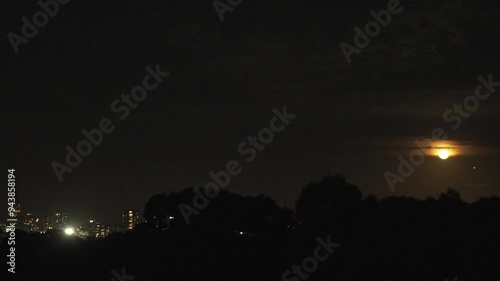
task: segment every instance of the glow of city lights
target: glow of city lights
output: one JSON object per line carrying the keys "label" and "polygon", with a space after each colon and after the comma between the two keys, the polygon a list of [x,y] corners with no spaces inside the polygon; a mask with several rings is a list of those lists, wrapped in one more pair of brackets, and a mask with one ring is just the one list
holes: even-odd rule
{"label": "glow of city lights", "polygon": [[76,232],[75,231],[74,229],[70,227],[71,228],[66,228],[64,231],[65,234],[68,235],[72,235]]}

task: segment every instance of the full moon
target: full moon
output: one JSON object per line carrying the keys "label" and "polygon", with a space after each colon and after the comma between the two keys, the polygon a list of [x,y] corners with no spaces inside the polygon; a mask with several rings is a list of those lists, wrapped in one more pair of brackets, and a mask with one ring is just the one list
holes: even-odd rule
{"label": "full moon", "polygon": [[444,159],[442,160],[448,159],[449,155],[449,151],[445,149],[442,149],[439,151],[439,155],[438,153],[439,158]]}

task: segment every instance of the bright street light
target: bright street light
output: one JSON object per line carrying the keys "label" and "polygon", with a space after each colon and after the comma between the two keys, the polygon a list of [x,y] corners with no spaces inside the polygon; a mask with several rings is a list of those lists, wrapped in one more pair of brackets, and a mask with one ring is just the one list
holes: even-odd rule
{"label": "bright street light", "polygon": [[70,227],[71,228],[66,228],[64,231],[65,234],[68,235],[72,235],[76,232],[75,231],[74,229]]}

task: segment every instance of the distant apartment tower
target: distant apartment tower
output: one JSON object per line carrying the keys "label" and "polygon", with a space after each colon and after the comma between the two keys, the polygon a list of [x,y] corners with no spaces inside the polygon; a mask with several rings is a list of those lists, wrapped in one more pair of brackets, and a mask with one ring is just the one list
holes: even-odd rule
{"label": "distant apartment tower", "polygon": [[85,223],[85,224],[78,227],[78,233],[82,236],[88,237],[92,237],[95,236],[94,230],[97,223],[95,220],[91,219],[88,223]]}
{"label": "distant apartment tower", "polygon": [[35,231],[35,218],[34,218],[32,213],[28,212],[24,214],[24,215],[22,224],[21,229],[28,232],[32,232]]}
{"label": "distant apartment tower", "polygon": [[54,227],[57,229],[62,229],[67,226],[69,218],[69,217],[68,213],[64,213],[58,212],[56,213],[55,214],[55,220]]}
{"label": "distant apartment tower", "polygon": [[41,218],[41,223],[40,230],[41,232],[45,232],[49,230],[53,229],[53,227],[51,223],[50,217],[49,217],[46,216]]}
{"label": "distant apartment tower", "polygon": [[16,218],[18,222],[19,228],[24,230],[25,217],[23,213],[21,211],[21,206],[19,203],[15,203],[14,206],[14,212],[15,218]]}
{"label": "distant apartment tower", "polygon": [[55,214],[55,222],[54,227],[57,229],[62,229],[62,214],[58,212],[56,213]]}
{"label": "distant apartment tower", "polygon": [[139,222],[139,212],[134,210],[126,210],[124,211],[123,212],[123,222],[124,228],[128,230],[132,230]]}
{"label": "distant apartment tower", "polygon": [[61,215],[62,227],[66,227],[69,221],[69,217],[68,213],[63,213],[65,212],[61,213]]}
{"label": "distant apartment tower", "polygon": [[14,206],[14,211],[15,217],[19,219],[21,216],[21,205],[19,203],[15,203]]}
{"label": "distant apartment tower", "polygon": [[79,227],[79,232],[81,236],[84,236],[98,238],[103,238],[107,236],[110,232],[110,228],[109,227],[105,225],[100,223],[93,219],[91,219],[88,223],[84,225]]}
{"label": "distant apartment tower", "polygon": [[97,223],[94,229],[95,235],[95,237],[99,238],[103,238],[107,236],[110,232],[110,228],[102,224]]}

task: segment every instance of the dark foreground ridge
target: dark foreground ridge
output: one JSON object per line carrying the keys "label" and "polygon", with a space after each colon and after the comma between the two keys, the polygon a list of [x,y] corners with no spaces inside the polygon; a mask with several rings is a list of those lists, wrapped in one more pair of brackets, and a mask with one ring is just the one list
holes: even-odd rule
{"label": "dark foreground ridge", "polygon": [[[178,205],[193,201],[193,188],[181,192],[155,195],[147,202],[144,213],[145,223],[141,223],[132,232],[114,233],[103,239],[82,239],[50,231],[45,234],[17,233],[16,262],[17,266],[16,281],[34,277],[38,280],[161,280],[401,280],[452,280],[457,276],[462,280],[495,280],[500,274],[500,227],[498,223],[500,212],[500,197],[485,198],[473,203],[463,202],[457,192],[452,189],[435,199],[418,200],[413,198],[391,197],[378,200],[371,195],[363,199],[357,187],[350,184],[341,176],[330,176],[304,187],[294,210],[279,208],[270,197],[245,197],[222,190],[217,198],[213,199],[207,207],[187,225],[181,218]],[[0,247],[8,247],[5,242]]]}

